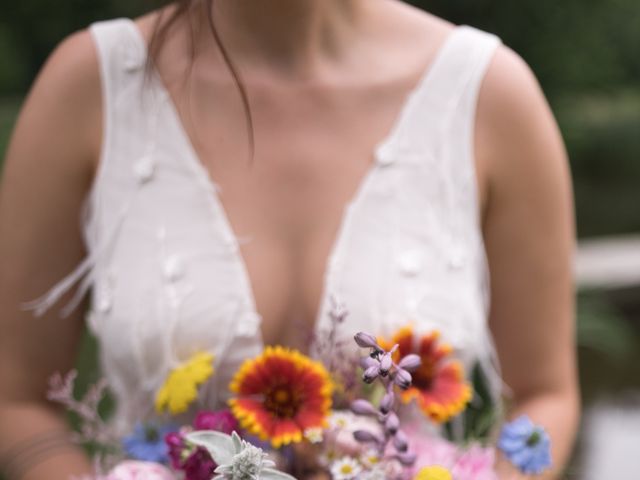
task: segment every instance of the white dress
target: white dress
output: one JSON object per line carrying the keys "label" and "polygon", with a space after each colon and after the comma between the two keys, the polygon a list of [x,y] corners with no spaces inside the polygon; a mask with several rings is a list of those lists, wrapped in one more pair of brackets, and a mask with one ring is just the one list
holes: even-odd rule
{"label": "white dress", "polygon": [[[126,426],[151,405],[153,396],[169,370],[196,352],[209,351],[215,355],[216,380],[209,397],[224,401],[230,376],[244,359],[261,351],[260,321],[246,268],[220,199],[224,195],[199,161],[168,94],[157,76],[145,77],[146,45],[134,22],[125,18],[95,24],[90,28],[98,50],[103,85],[105,134],[99,169],[88,198],[84,224],[88,256],[77,269],[31,306],[38,315],[52,306],[63,293],[76,285],[76,300],[61,310],[64,315],[74,308],[90,287],[92,299],[86,322],[99,341],[101,365],[117,400],[116,420]],[[327,264],[316,334],[328,331],[331,303],[337,301],[350,312],[338,333],[346,338],[361,330],[386,335],[411,322],[419,333],[437,329],[468,366],[480,361],[496,388],[500,387],[488,325],[488,274],[480,223],[473,153],[474,121],[478,92],[488,64],[500,41],[496,37],[469,27],[456,27],[405,103],[393,129],[373,153],[374,162],[348,206]]]}

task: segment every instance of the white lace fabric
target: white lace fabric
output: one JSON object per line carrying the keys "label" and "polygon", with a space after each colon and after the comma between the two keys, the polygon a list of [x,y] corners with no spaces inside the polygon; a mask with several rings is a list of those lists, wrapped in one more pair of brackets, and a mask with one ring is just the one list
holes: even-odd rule
{"label": "white lace fabric", "polygon": [[[145,77],[146,46],[135,24],[126,18],[92,24],[91,29],[99,54],[104,101],[105,133],[100,165],[89,196],[84,226],[88,255],[84,262],[46,295],[29,306],[41,314],[78,282],[76,298],[62,313],[73,309],[89,288],[93,297],[86,321],[99,341],[101,366],[117,399],[117,420],[125,427],[151,408],[153,396],[170,369],[200,350],[215,354],[216,380],[208,396],[220,402],[226,400],[228,380],[243,360],[262,351],[260,319],[238,243],[220,201],[218,188],[198,159],[167,92],[157,76]],[[468,367],[480,361],[496,390],[501,387],[487,322],[489,286],[484,246],[481,233],[473,152],[474,120],[479,87],[499,40],[493,36],[467,26],[456,28],[405,103],[392,131],[376,150],[374,162],[348,206],[327,263],[323,294],[316,324],[316,334],[328,331],[333,298],[350,312],[338,333],[346,338],[361,330],[385,336],[410,323],[419,334],[437,329]]]}

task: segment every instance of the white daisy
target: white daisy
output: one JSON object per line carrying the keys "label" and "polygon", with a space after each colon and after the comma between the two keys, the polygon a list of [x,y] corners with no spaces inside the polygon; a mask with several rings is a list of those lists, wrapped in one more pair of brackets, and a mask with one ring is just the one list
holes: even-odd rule
{"label": "white daisy", "polygon": [[318,427],[319,428],[309,428],[304,431],[304,436],[310,443],[315,444],[321,443],[323,440],[323,429]]}
{"label": "white daisy", "polygon": [[350,480],[354,479],[359,475],[362,470],[361,466],[354,458],[350,457],[343,457],[332,464],[330,469],[333,480]]}
{"label": "white daisy", "polygon": [[331,429],[340,430],[345,429],[349,425],[351,418],[350,414],[346,412],[341,412],[332,412],[329,418],[329,425]]}
{"label": "white daisy", "polygon": [[359,458],[361,463],[368,469],[372,469],[380,464],[381,458],[379,452],[376,450],[368,450],[362,454]]}

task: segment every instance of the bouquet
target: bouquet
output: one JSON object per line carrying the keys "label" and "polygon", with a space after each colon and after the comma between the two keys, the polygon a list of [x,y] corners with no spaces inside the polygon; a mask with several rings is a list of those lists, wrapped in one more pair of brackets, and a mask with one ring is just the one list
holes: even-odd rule
{"label": "bouquet", "polygon": [[[323,363],[283,346],[267,346],[259,356],[245,360],[228,386],[233,395],[226,408],[216,410],[206,405],[199,408],[189,424],[184,424],[184,416],[198,401],[201,388],[215,376],[212,352],[199,352],[171,372],[156,393],[154,419],[136,424],[128,435],[121,437],[110,431],[108,423],[98,414],[98,405],[107,388],[105,381],[93,386],[80,401],[73,398],[75,372],[64,377],[58,374],[51,379],[49,398],[63,404],[81,419],[77,441],[90,444],[96,460],[96,480],[207,480],[284,479],[301,478],[313,471],[333,480],[370,479],[411,480],[497,480],[494,471],[495,449],[488,444],[490,440],[468,435],[465,441],[457,443],[445,438],[452,428],[452,421],[459,416],[479,417],[473,408],[474,386],[466,379],[461,362],[455,358],[453,348],[440,341],[437,331],[418,336],[407,325],[387,340],[364,332],[355,333],[351,350],[362,354],[357,362],[342,361],[339,374]],[[496,447],[525,474],[540,474],[551,464],[549,436],[525,416],[503,426]]]}

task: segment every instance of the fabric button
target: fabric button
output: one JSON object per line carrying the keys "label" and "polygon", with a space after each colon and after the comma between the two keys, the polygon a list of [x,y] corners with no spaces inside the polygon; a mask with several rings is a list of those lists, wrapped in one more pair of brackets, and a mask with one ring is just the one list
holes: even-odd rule
{"label": "fabric button", "polygon": [[107,313],[111,310],[112,304],[109,298],[103,298],[98,301],[96,306],[96,310],[101,313]]}
{"label": "fabric button", "polygon": [[124,58],[122,63],[124,71],[128,73],[133,73],[141,70],[144,66],[146,61],[145,56],[141,51],[138,45],[132,42],[127,42],[123,44],[123,54]]}
{"label": "fabric button", "polygon": [[111,295],[108,289],[104,287],[98,287],[96,293],[96,299],[95,310],[100,313],[107,313],[111,310],[112,306],[112,300]]}
{"label": "fabric button", "polygon": [[418,275],[421,271],[423,267],[423,255],[420,251],[416,250],[410,250],[402,253],[398,258],[398,263],[400,270],[404,275],[409,276],[414,276]]}
{"label": "fabric button", "polygon": [[377,157],[377,164],[384,167],[392,165],[396,161],[396,157],[393,155],[389,153],[382,151]]}
{"label": "fabric button", "polygon": [[164,278],[168,281],[173,283],[179,280],[184,277],[185,273],[185,266],[183,261],[180,257],[176,255],[172,255],[167,258],[164,262],[163,268],[163,272]]}
{"label": "fabric button", "polygon": [[133,172],[135,177],[139,183],[143,184],[149,182],[153,178],[155,171],[155,163],[153,159],[149,156],[145,156],[136,161],[133,166]]}
{"label": "fabric button", "polygon": [[236,333],[238,336],[242,336],[247,337],[254,336],[258,330],[261,322],[261,316],[254,312],[245,312],[239,319],[237,323]]}
{"label": "fabric button", "polygon": [[452,269],[459,269],[463,267],[466,262],[466,255],[464,250],[459,247],[454,248],[449,257],[449,267]]}
{"label": "fabric button", "polygon": [[128,73],[134,73],[141,70],[143,68],[144,62],[135,58],[133,56],[126,58],[124,62],[124,70]]}

